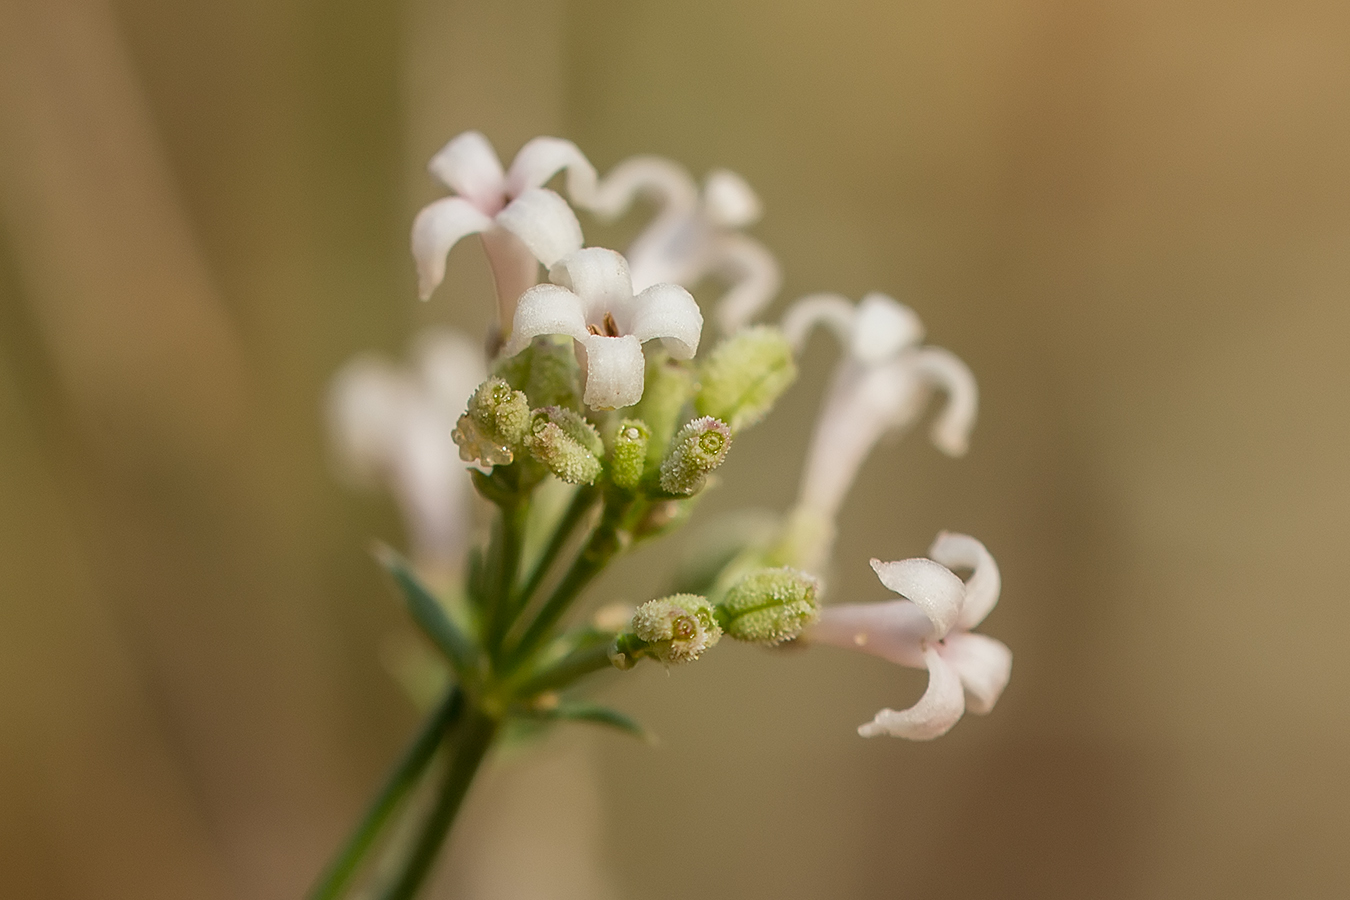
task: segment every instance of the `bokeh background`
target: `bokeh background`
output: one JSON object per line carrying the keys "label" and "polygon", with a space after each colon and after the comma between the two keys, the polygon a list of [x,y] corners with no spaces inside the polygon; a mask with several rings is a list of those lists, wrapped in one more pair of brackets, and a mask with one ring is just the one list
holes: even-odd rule
{"label": "bokeh background", "polygon": [[[969,0],[691,0],[401,0],[0,0],[0,896],[19,898],[293,898],[301,895],[414,725],[416,712],[381,663],[382,648],[407,625],[365,549],[371,536],[402,540],[390,502],[347,490],[332,476],[320,410],[328,376],[359,349],[401,356],[417,328],[436,323],[481,330],[492,313],[482,252],[468,243],[451,255],[449,288],[418,305],[405,241],[412,213],[439,192],[422,167],[445,139],[474,126],[507,156],[535,133],[574,138],[601,170],[637,151],[741,171],[761,193],[768,214],[755,233],[777,252],[787,277],[779,305],[809,290],[888,291],[918,309],[933,341],[963,356],[980,380],[983,408],[969,458],[948,461],[916,434],[874,452],[849,502],[831,589],[835,599],[881,599],[866,558],[920,555],[942,527],[980,535],[1002,563],[1004,598],[984,629],[1015,649],[1014,679],[997,709],[929,745],[857,738],[853,729],[882,705],[905,706],[922,692],[923,674],[827,649],[791,654],[724,646],[693,668],[614,675],[600,693],[662,736],[658,749],[578,728],[498,762],[477,789],[435,896],[475,898],[1322,898],[1350,892],[1350,606],[1340,571],[1350,534],[1350,6],[1328,0]],[[801,381],[773,419],[739,443],[706,511],[787,506],[834,349],[823,337],[810,344]],[[604,596],[639,599],[670,554],[649,550],[602,583]]]}

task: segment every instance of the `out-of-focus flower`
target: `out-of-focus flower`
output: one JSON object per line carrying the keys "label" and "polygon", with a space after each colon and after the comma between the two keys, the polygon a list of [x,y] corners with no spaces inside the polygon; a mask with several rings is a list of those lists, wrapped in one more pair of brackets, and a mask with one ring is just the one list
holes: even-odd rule
{"label": "out-of-focus flower", "polygon": [[[932,559],[917,558],[892,562],[870,561],[883,585],[908,599],[874,603],[833,605],[822,608],[819,620],[805,631],[808,641],[867,652],[904,666],[928,669],[930,682],[918,703],[902,712],[884,708],[858,730],[862,736],[888,735],[918,740],[934,739],[952,728],[966,709],[981,715],[990,712],[1009,680],[1013,654],[1004,644],[984,635],[972,633],[997,603],[1001,586],[997,565],[980,541],[962,534],[941,533],[929,551]],[[963,583],[948,567],[971,568],[971,576]]]}
{"label": "out-of-focus flower", "polygon": [[365,484],[382,482],[392,492],[402,512],[417,565],[432,576],[445,577],[459,569],[468,527],[471,482],[450,435],[470,396],[485,376],[482,352],[468,338],[451,331],[433,330],[424,332],[414,344],[413,365],[405,370],[375,356],[361,355],[348,362],[333,378],[327,402],[328,423],[337,461],[349,479]]}
{"label": "out-of-focus flower", "polygon": [[568,194],[580,206],[588,205],[595,192],[596,172],[573,142],[542,136],[529,141],[518,153],[506,172],[489,142],[480,132],[470,131],[456,136],[427,165],[432,174],[457,194],[434,201],[419,212],[412,227],[412,252],[417,265],[421,298],[427,299],[444,278],[447,253],[459,240],[471,234],[481,234],[497,288],[501,327],[510,325],[516,297],[538,281],[538,263],[548,266],[582,246],[581,228],[566,200],[542,186],[559,171],[566,169]]}
{"label": "out-of-focus flower", "polygon": [[601,248],[586,248],[572,253],[552,267],[550,276],[554,284],[539,284],[520,296],[511,333],[503,352],[508,357],[520,352],[538,335],[569,335],[584,348],[587,370],[583,402],[594,408],[622,408],[636,403],[643,395],[645,361],[641,344],[660,337],[673,357],[687,360],[697,352],[703,320],[696,302],[686,289],[672,284],[652,285],[635,296],[626,261],[618,252]]}
{"label": "out-of-focus flower", "polygon": [[921,346],[923,327],[914,311],[881,293],[870,293],[856,307],[839,295],[814,295],[798,301],[785,315],[781,328],[791,344],[800,350],[813,325],[823,323],[834,332],[847,349],[829,388],[812,439],[794,513],[791,539],[796,545],[795,563],[808,571],[818,572],[829,556],[837,513],[863,461],[883,434],[910,426],[922,413],[933,389],[945,391],[948,401],[933,425],[931,436],[935,446],[950,456],[964,455],[977,410],[977,389],[972,373],[960,359],[942,348]]}
{"label": "out-of-focus flower", "polygon": [[720,169],[707,174],[701,191],[686,169],[669,160],[653,156],[638,156],[620,163],[601,180],[596,192],[594,210],[601,218],[612,219],[622,215],[639,195],[660,205],[656,216],[627,250],[635,290],[640,291],[654,284],[672,283],[691,288],[709,276],[731,285],[717,305],[715,316],[720,329],[727,334],[747,323],[771,301],[781,285],[780,270],[772,254],[761,243],[740,232],[760,218],[761,205],[753,190],[738,174]]}

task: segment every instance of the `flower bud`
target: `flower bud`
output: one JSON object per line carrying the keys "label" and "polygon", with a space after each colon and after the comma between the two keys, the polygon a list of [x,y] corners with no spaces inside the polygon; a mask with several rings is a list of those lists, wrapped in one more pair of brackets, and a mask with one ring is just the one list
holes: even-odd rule
{"label": "flower bud", "polygon": [[705,598],[690,594],[677,594],[666,598],[649,601],[639,606],[632,619],[633,634],[646,644],[636,653],[651,657],[668,664],[693,661],[720,639],[722,630],[717,621],[713,607]]}
{"label": "flower bud", "polygon": [[533,457],[561,480],[573,484],[590,484],[599,476],[602,467],[599,456],[603,451],[603,445],[595,428],[575,411],[555,406],[536,410],[525,443]]}
{"label": "flower bud", "polygon": [[459,447],[461,459],[467,462],[477,462],[487,465],[505,465],[511,463],[530,426],[530,409],[525,393],[513,389],[504,379],[493,377],[484,382],[476,389],[469,402],[467,412],[460,416],[451,437]]}
{"label": "flower bud", "polygon": [[700,386],[695,402],[698,412],[727,422],[734,433],[758,422],[768,413],[779,397],[796,378],[797,371],[790,343],[778,328],[764,325],[741,330],[717,346],[700,370]]}
{"label": "flower bud", "polygon": [[709,472],[720,466],[725,459],[731,443],[731,432],[727,424],[712,417],[706,416],[688,423],[675,436],[670,454],[662,465],[660,471],[660,485],[666,491],[673,494],[692,495],[702,488]]}
{"label": "flower bud", "polygon": [[760,644],[773,645],[797,637],[805,627],[817,619],[819,612],[818,596],[819,584],[817,580],[795,569],[785,567],[757,570],[738,581],[728,592],[724,600],[717,607],[718,617],[728,635],[735,639]]}
{"label": "flower bud", "polygon": [[645,467],[651,431],[641,419],[622,419],[613,440],[610,455],[610,478],[616,486],[627,491],[635,490],[641,480]]}
{"label": "flower bud", "polygon": [[579,411],[581,392],[580,372],[571,338],[554,336],[536,337],[527,350],[498,362],[497,373],[517,389],[524,391],[532,408],[559,406]]}

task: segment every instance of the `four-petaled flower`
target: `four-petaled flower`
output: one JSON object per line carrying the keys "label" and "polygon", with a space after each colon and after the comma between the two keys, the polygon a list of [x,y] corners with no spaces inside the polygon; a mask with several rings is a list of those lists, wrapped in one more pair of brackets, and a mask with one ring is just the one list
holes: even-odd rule
{"label": "four-petaled flower", "polygon": [[639,291],[658,283],[674,283],[690,288],[709,276],[725,281],[730,286],[715,308],[718,327],[728,335],[747,323],[777,294],[782,278],[775,258],[762,244],[739,231],[760,219],[760,202],[746,181],[731,171],[719,169],[707,174],[701,191],[686,169],[661,157],[641,156],[628,159],[607,173],[597,187],[593,209],[601,218],[612,219],[624,213],[638,195],[660,204],[656,216],[626,251],[634,286]]}
{"label": "four-petaled flower", "polygon": [[[870,561],[883,585],[908,599],[872,603],[826,606],[805,635],[809,641],[867,652],[901,665],[929,670],[928,686],[918,703],[902,712],[884,708],[858,730],[865,738],[884,734],[924,741],[939,737],[953,727],[966,709],[981,715],[991,710],[1009,680],[1013,654],[1003,643],[972,631],[996,605],[1001,585],[997,565],[980,541],[962,534],[942,533],[930,549],[931,559],[916,558],[892,562]],[[963,583],[948,567],[972,569],[970,577]]]}
{"label": "four-petaled flower", "polygon": [[416,562],[428,578],[447,581],[459,568],[469,525],[471,481],[457,454],[450,434],[470,395],[485,376],[483,354],[468,338],[450,331],[428,331],[419,338],[414,349],[415,364],[411,370],[400,369],[379,358],[364,354],[350,361],[334,377],[328,397],[328,419],[336,461],[351,479],[363,483],[382,481],[390,488],[403,514]]}
{"label": "four-petaled flower", "polygon": [[829,388],[812,439],[794,513],[797,550],[796,564],[808,571],[818,571],[828,557],[838,510],[863,461],[883,434],[908,427],[921,415],[934,388],[944,390],[948,401],[933,425],[931,436],[935,446],[950,456],[964,455],[977,410],[977,390],[973,375],[961,360],[945,349],[919,346],[924,328],[914,311],[882,293],[870,293],[856,307],[840,295],[812,295],[796,302],[783,318],[782,328],[791,343],[800,349],[814,324],[824,323],[834,331],[847,350]]}
{"label": "four-petaled flower", "polygon": [[519,152],[506,172],[488,141],[480,132],[470,131],[456,136],[427,165],[431,173],[457,194],[434,201],[419,212],[412,227],[412,252],[417,265],[421,298],[427,299],[444,278],[447,254],[458,241],[470,234],[481,234],[496,285],[502,328],[510,323],[516,297],[536,282],[539,262],[547,267],[583,245],[580,225],[566,200],[542,186],[559,171],[567,169],[567,189],[574,203],[588,206],[596,188],[596,171],[573,142],[551,137],[532,138]]}
{"label": "four-petaled flower", "polygon": [[656,284],[635,295],[625,258],[616,252],[601,248],[585,248],[566,256],[552,267],[550,275],[553,284],[540,284],[526,291],[519,300],[510,337],[502,353],[509,357],[525,349],[536,335],[570,335],[584,349],[587,372],[583,402],[598,409],[627,407],[636,403],[643,395],[645,362],[641,344],[660,337],[673,357],[691,359],[697,351],[703,322],[697,303],[685,288],[670,284]]}

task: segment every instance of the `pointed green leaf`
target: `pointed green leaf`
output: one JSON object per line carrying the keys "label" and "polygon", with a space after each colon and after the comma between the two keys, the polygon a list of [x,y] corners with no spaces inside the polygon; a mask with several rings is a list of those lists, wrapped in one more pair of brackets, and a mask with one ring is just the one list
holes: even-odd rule
{"label": "pointed green leaf", "polygon": [[656,737],[636,721],[621,712],[600,705],[582,702],[564,701],[552,709],[534,711],[532,715],[542,719],[586,722],[615,728],[650,744],[656,743]]}
{"label": "pointed green leaf", "polygon": [[405,559],[388,547],[381,545],[376,548],[377,558],[393,577],[403,594],[411,616],[425,633],[446,656],[462,678],[476,670],[477,648],[474,642],[455,624],[434,594],[421,582]]}

